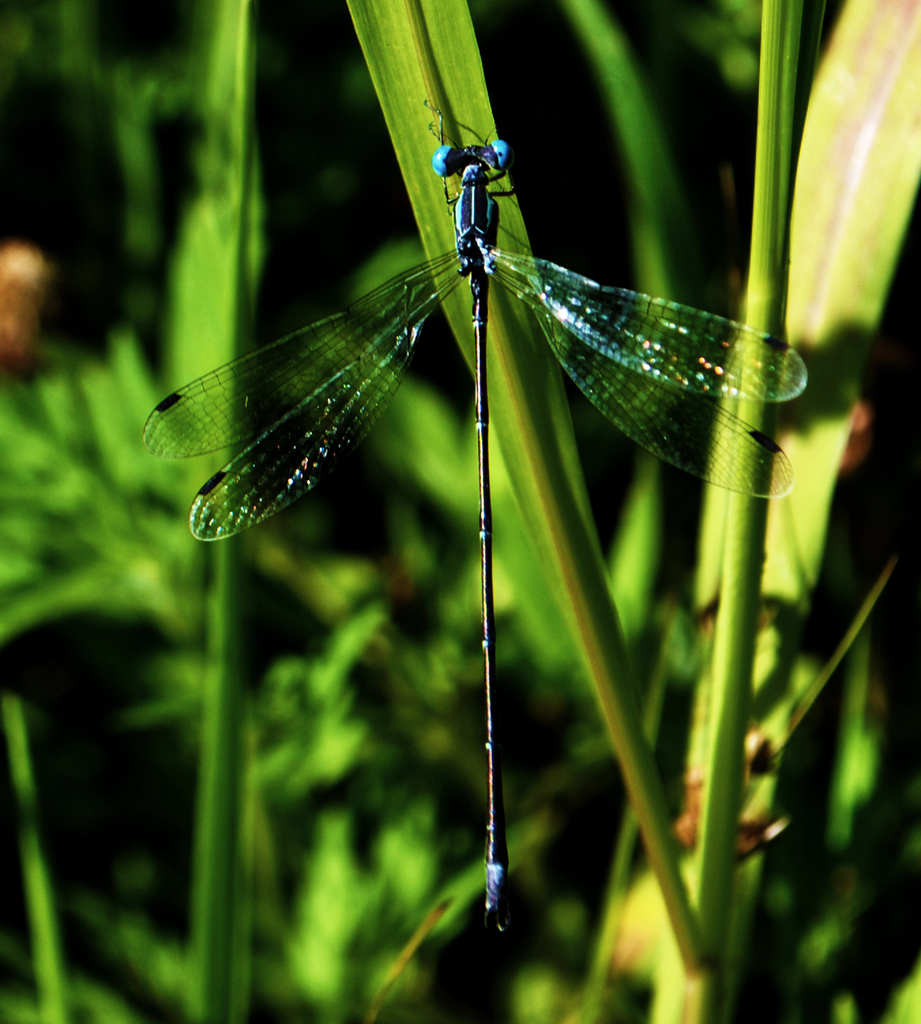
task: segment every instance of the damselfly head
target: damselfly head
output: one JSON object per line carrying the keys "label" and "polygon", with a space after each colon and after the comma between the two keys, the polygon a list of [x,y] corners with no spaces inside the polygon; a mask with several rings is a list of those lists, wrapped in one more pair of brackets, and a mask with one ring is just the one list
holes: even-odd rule
{"label": "damselfly head", "polygon": [[510,169],[514,161],[514,154],[511,146],[502,140],[497,140],[489,145],[460,148],[443,145],[438,148],[433,155],[432,162],[433,168],[438,175],[445,178],[462,172],[471,165],[484,165],[491,170],[500,172],[499,177]]}

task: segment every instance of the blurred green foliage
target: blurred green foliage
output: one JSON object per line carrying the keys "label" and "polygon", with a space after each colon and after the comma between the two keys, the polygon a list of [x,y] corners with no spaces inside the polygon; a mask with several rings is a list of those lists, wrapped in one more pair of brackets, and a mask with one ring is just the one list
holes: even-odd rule
{"label": "blurred green foliage", "polygon": [[[251,1021],[358,1021],[421,920],[445,897],[452,906],[402,974],[382,1020],[559,1022],[579,1014],[621,818],[622,790],[598,714],[526,539],[505,471],[494,469],[500,697],[513,874],[514,928],[502,938],[482,931],[483,757],[475,450],[469,373],[442,324],[430,323],[411,377],[357,457],[311,497],[246,537],[246,866],[252,896]],[[174,258],[200,140],[188,5],[25,0],[0,7],[0,163],[5,235],[33,242],[54,268],[53,300],[24,360],[0,382],[0,628],[3,688],[24,700],[46,856],[57,901],[71,1021],[185,1020],[190,983],[188,933],[196,779],[211,562],[185,525],[190,496],[220,463],[168,464],[149,457],[140,441],[145,416],[171,387],[164,344],[176,291]],[[918,460],[916,299],[919,247],[914,218],[864,390],[876,411],[869,452],[838,486],[828,549],[795,674],[803,690],[839,639],[889,553],[901,550],[901,565],[847,662],[786,748],[774,805],[793,822],[766,857],[738,1006],[746,1021],[916,1020],[921,829]],[[334,310],[421,257],[403,185],[345,5],[261,3],[256,14],[257,211],[250,266],[263,266],[253,333],[264,342]],[[471,4],[494,105],[517,154],[516,188],[536,253],[608,282],[635,286],[620,177],[602,105],[561,9],[546,1]],[[689,198],[687,302],[731,314],[745,214],[751,204],[758,23],[757,4],[616,4]],[[649,464],[576,396],[572,419],[638,678],[666,687],[656,756],[678,815],[696,681],[706,658],[709,619],[691,600],[699,484]],[[2,790],[3,866],[8,888],[0,920],[0,1019],[15,1024],[40,1020],[20,847],[21,804],[11,784]],[[616,979],[602,999],[605,1020],[647,1019],[652,955],[664,923],[641,862],[627,853],[636,875],[621,916]],[[719,167],[734,169],[739,215],[720,190]]]}

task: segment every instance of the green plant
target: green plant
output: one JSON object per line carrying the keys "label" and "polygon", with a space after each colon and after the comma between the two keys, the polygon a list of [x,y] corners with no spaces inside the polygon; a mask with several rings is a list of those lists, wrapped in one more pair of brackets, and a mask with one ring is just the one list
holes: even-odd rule
{"label": "green plant", "polygon": [[[916,887],[918,770],[911,758],[917,669],[915,569],[897,569],[886,614],[869,619],[849,651],[840,727],[822,729],[833,703],[808,693],[899,535],[898,508],[910,523],[917,430],[907,416],[881,440],[857,487],[833,490],[862,371],[904,237],[919,174],[913,98],[919,62],[917,5],[845,4],[814,89],[809,88],[823,13],[817,5],[765,4],[758,168],[745,169],[751,138],[730,139],[727,124],[753,125],[756,7],[625,10],[629,34],[587,0],[473,10],[458,2],[355,3],[351,12],[377,97],[345,27],[318,9],[200,3],[191,16],[177,6],[153,35],[111,17],[102,33],[91,4],[38,5],[4,13],[5,74],[0,83],[0,178],[23,202],[15,230],[60,253],[66,312],[32,380],[4,381],[0,398],[0,615],[7,733],[21,827],[28,929],[13,910],[0,921],[3,1020],[283,1020],[411,1019],[612,1020],[913,1019],[912,933],[895,909]],[[527,247],[521,204],[544,255],[596,276],[733,314],[733,287],[719,284],[721,197],[694,174],[715,172],[714,140],[736,159],[740,202],[752,180],[755,211],[746,318],[779,330],[786,292],[786,332],[810,359],[810,387],[778,434],[798,473],[794,495],[770,506],[705,492],[695,582],[690,579],[698,488],[634,454],[561,386],[559,371],[527,316],[497,295],[491,317],[499,656],[515,908],[512,932],[500,938],[481,931],[483,769],[477,620],[475,451],[467,379],[433,322],[418,361],[439,386],[411,377],[350,469],[234,548],[196,545],[183,523],[188,501],[220,459],[161,465],[139,446],[144,416],[169,388],[228,358],[252,331],[267,340],[340,306],[420,257],[390,155],[395,150],[426,252],[435,256],[453,245],[443,194],[431,171],[430,102],[444,112],[451,137],[494,130],[482,67],[519,158],[518,197],[503,203],[504,246]],[[753,846],[781,813],[791,822],[777,846],[736,862],[740,800]],[[783,760],[764,775],[748,769],[742,741],[752,720]],[[469,363],[469,300],[459,288],[447,314]],[[589,57],[604,105],[589,98],[569,24]],[[698,853],[681,854],[671,830],[681,806]],[[154,384],[143,353],[162,337],[163,384]],[[560,75],[536,58],[540,30],[560,55]],[[68,306],[80,280],[98,304],[80,318]],[[20,116],[34,101],[47,115],[39,138]],[[630,243],[607,214],[625,194]],[[620,173],[606,177],[602,143],[610,130]],[[859,927],[887,938],[885,970]],[[34,158],[50,138],[73,159]],[[889,728],[875,715],[884,693],[897,711]],[[773,995],[765,1009],[751,978]],[[629,248],[635,270],[614,266]],[[631,800],[620,806],[618,768]]]}

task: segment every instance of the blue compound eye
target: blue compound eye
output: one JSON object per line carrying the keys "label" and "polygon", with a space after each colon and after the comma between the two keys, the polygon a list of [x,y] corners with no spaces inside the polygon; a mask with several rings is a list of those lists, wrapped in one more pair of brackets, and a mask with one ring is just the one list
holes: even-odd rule
{"label": "blue compound eye", "polygon": [[504,171],[508,170],[512,165],[514,161],[514,154],[511,146],[506,142],[502,140],[496,140],[490,145],[496,155],[497,163],[497,169]]}
{"label": "blue compound eye", "polygon": [[443,177],[447,176],[447,159],[452,150],[452,146],[444,145],[437,149],[433,155],[432,162],[433,169],[439,176]]}

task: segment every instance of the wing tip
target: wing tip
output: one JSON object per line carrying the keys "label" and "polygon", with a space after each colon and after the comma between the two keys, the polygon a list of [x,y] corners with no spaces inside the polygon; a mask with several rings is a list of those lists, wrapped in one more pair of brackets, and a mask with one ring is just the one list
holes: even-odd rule
{"label": "wing tip", "polygon": [[198,491],[198,497],[204,496],[210,494],[220,483],[227,475],[226,470],[220,470],[211,477]]}
{"label": "wing tip", "polygon": [[180,392],[173,392],[161,401],[155,408],[153,414],[165,412],[176,404],[181,400],[182,396]]}
{"label": "wing tip", "polygon": [[775,335],[768,333],[764,333],[762,336],[764,341],[770,346],[779,351],[785,352],[790,349],[789,343]]}
{"label": "wing tip", "polygon": [[775,499],[783,498],[792,491],[794,483],[794,472],[789,460],[777,442],[773,439],[759,430],[753,428],[748,431],[749,436],[763,449],[769,453],[770,457],[771,474],[768,487],[763,494],[755,495]]}
{"label": "wing tip", "polygon": [[771,438],[767,435],[756,429],[751,429],[747,432],[756,442],[771,453],[775,455],[782,452],[780,446]]}
{"label": "wing tip", "polygon": [[195,538],[202,541],[213,541],[222,539],[238,531],[227,529],[225,524],[216,519],[212,504],[207,498],[215,490],[228,475],[226,469],[222,469],[213,475],[199,490],[190,510],[189,519],[190,530]]}
{"label": "wing tip", "polygon": [[226,495],[216,497],[214,493],[226,478],[231,475],[226,468],[214,474],[200,489],[191,507],[189,515],[189,526],[194,537],[199,540],[209,542],[223,540],[240,533],[264,519],[265,516],[246,515],[244,511],[229,509],[225,504]]}
{"label": "wing tip", "polygon": [[143,434],[143,440],[146,448],[152,454],[164,457],[170,457],[172,453],[166,450],[158,438],[160,421],[160,417],[179,402],[183,396],[178,392],[173,392],[156,405],[146,421]]}

